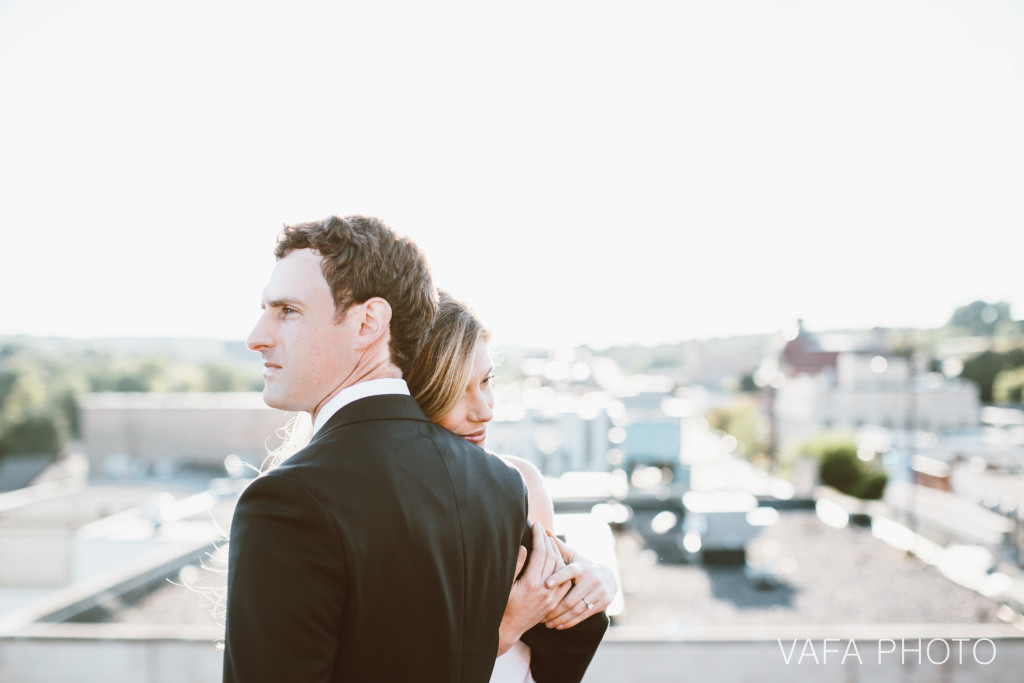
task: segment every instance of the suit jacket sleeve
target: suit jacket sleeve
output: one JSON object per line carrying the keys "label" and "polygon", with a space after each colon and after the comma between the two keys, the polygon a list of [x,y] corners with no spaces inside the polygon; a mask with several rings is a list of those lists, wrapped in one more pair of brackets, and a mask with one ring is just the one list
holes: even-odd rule
{"label": "suit jacket sleeve", "polygon": [[256,479],[244,492],[236,508],[230,533],[224,673],[224,683],[247,683],[293,681],[314,682],[330,680],[338,645],[338,632],[345,601],[346,574],[340,542],[333,522],[302,484],[285,476],[269,476]]}
{"label": "suit jacket sleeve", "polygon": [[571,628],[561,630],[548,628],[541,622],[522,635],[521,640],[531,648],[531,659],[530,668],[532,676],[537,683],[580,683],[609,625],[609,619],[603,611],[590,617]]}

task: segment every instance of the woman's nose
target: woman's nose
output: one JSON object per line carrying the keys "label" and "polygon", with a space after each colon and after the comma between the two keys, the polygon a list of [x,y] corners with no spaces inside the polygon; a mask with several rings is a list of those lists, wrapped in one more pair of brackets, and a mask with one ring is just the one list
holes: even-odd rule
{"label": "woman's nose", "polygon": [[488,392],[476,392],[472,406],[471,419],[476,422],[490,422],[493,418],[493,399]]}

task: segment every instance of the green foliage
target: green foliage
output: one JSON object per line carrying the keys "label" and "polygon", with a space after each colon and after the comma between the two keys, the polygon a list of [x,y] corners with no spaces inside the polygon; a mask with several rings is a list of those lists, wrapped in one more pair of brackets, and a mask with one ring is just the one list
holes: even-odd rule
{"label": "green foliage", "polygon": [[862,499],[870,500],[881,499],[887,483],[887,475],[877,462],[866,462],[858,456],[856,443],[852,439],[834,435],[828,435],[807,442],[802,446],[802,451],[819,459],[819,478],[823,485],[830,486],[846,494]]}
{"label": "green foliage", "polygon": [[686,344],[663,344],[655,346],[643,346],[637,345],[608,348],[601,354],[612,359],[625,371],[629,373],[643,373],[659,370],[678,369],[686,367],[687,361]]}
{"label": "green foliage", "polygon": [[237,365],[221,361],[214,361],[206,364],[202,369],[206,391],[221,392],[254,391],[263,390],[263,379],[258,375],[247,376]]}
{"label": "green foliage", "polygon": [[33,365],[25,364],[21,367],[13,370],[13,376],[5,385],[6,390],[0,402],[4,420],[11,423],[23,420],[36,413],[46,405],[46,387],[40,370]]}
{"label": "green foliage", "polygon": [[1020,367],[1010,370],[1005,370],[996,375],[993,384],[993,398],[996,403],[1007,404],[1020,404],[1024,403],[1024,367]]}
{"label": "green foliage", "polygon": [[248,391],[262,389],[262,378],[256,356],[237,353],[241,345],[202,347],[197,351],[181,341],[159,347],[151,340],[138,341],[140,349],[135,351],[113,342],[106,348],[69,340],[0,340],[0,454],[58,454],[68,440],[80,436],[79,397],[88,392],[117,391],[126,392]]}
{"label": "green foliage", "polygon": [[0,452],[7,454],[29,455],[40,454],[57,454],[63,446],[66,436],[59,425],[59,418],[45,414],[37,414],[12,424],[4,431],[2,441],[0,445]]}
{"label": "green foliage", "polygon": [[981,401],[989,404],[995,400],[994,387],[997,376],[1006,371],[1024,367],[1024,348],[1017,348],[1002,352],[987,350],[964,361],[961,377],[974,381],[979,388]]}
{"label": "green foliage", "polygon": [[193,363],[186,361],[173,361],[165,356],[136,356],[112,355],[94,358],[85,368],[90,391],[99,392],[148,392],[197,391],[204,389],[202,373]]}
{"label": "green foliage", "polygon": [[822,483],[844,492],[849,492],[861,478],[861,471],[856,454],[856,446],[852,445],[852,449],[842,448],[836,448],[827,450],[820,455],[819,475]]}
{"label": "green foliage", "polygon": [[737,453],[750,459],[767,450],[767,425],[755,399],[741,397],[726,405],[713,408],[705,416],[711,429],[720,431],[732,435],[737,441]]}
{"label": "green foliage", "polygon": [[865,500],[878,500],[882,498],[887,482],[887,475],[885,471],[881,469],[874,469],[864,474],[852,487],[849,492],[850,495]]}
{"label": "green foliage", "polygon": [[52,409],[54,392],[49,383],[51,369],[54,365],[46,359],[39,358],[22,349],[5,349],[6,353],[0,353],[0,454],[18,454],[57,453],[66,436],[68,422],[66,415]]}
{"label": "green foliage", "polygon": [[999,331],[1013,325],[1009,304],[1005,302],[990,303],[978,300],[956,309],[950,319],[949,326],[958,328],[971,335],[980,336],[991,336]]}

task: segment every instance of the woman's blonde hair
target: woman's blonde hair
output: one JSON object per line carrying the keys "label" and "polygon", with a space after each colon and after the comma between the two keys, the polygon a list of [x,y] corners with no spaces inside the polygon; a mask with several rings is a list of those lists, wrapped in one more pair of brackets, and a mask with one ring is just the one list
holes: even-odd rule
{"label": "woman's blonde hair", "polygon": [[282,439],[282,443],[276,448],[270,451],[259,472],[265,474],[310,443],[313,435],[313,423],[310,414],[305,412],[297,412],[282,429],[277,430],[276,434]]}
{"label": "woman's blonde hair", "polygon": [[[440,291],[438,309],[429,332],[428,339],[405,378],[412,394],[428,418],[436,423],[454,408],[462,396],[470,380],[477,343],[482,339],[486,341],[490,335],[468,306],[447,292]],[[313,436],[312,421],[308,413],[301,412],[296,414],[278,434],[283,442],[270,453],[260,469],[260,473],[266,473],[306,446]]]}
{"label": "woman's blonde hair", "polygon": [[412,394],[427,417],[436,423],[453,409],[464,393],[472,374],[475,351],[479,340],[488,340],[489,334],[468,306],[445,291],[439,291],[438,311],[433,321],[427,341],[413,363],[405,378]]}

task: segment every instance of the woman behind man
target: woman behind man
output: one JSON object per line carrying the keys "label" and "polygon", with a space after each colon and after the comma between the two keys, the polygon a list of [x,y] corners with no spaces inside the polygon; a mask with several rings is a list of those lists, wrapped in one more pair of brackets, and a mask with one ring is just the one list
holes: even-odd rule
{"label": "woman behind man", "polygon": [[[527,551],[521,547],[515,581],[500,625],[498,653],[490,683],[570,683],[581,680],[607,626],[606,616],[587,621],[608,608],[618,587],[610,569],[593,563],[561,542],[551,532],[554,522],[553,506],[539,471],[530,462],[518,457],[492,455],[481,457],[500,457],[521,473],[528,488],[529,521],[545,528],[547,545],[541,561],[526,561]],[[405,380],[427,418],[478,445],[485,446],[487,426],[493,416],[492,367],[488,347],[489,334],[465,305],[443,291],[428,340]],[[308,414],[302,413],[289,424],[284,443],[271,454],[263,470],[270,469],[306,445],[314,433]]]}
{"label": "woman behind man", "polygon": [[[521,473],[528,488],[530,521],[546,528],[556,571],[549,574],[533,558],[520,575],[527,554],[521,549],[517,574],[501,624],[498,657],[491,679],[492,683],[528,683],[535,680],[580,680],[608,623],[602,614],[599,630],[557,633],[542,639],[546,642],[561,641],[553,651],[541,646],[535,654],[524,642],[524,635],[535,628],[568,630],[608,607],[617,588],[611,571],[586,559],[556,539],[553,533],[554,511],[540,472],[529,462],[519,457],[499,456]],[[487,427],[493,416],[492,366],[488,346],[489,334],[465,305],[443,291],[428,341],[405,379],[428,419],[482,447],[486,444]]]}

